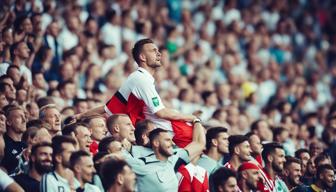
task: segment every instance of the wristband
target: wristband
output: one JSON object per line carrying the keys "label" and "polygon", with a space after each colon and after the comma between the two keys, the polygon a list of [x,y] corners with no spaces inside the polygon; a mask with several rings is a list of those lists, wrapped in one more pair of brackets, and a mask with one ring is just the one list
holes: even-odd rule
{"label": "wristband", "polygon": [[198,118],[197,118],[193,120],[193,124],[200,123],[201,123],[201,120]]}

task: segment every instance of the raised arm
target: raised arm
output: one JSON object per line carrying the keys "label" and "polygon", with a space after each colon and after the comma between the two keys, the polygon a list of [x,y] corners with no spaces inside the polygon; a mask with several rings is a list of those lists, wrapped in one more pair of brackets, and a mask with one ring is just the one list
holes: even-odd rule
{"label": "raised arm", "polygon": [[193,133],[193,138],[191,143],[184,148],[185,149],[188,151],[190,160],[191,159],[193,159],[201,154],[205,148],[206,139],[205,136],[205,132],[204,128],[201,123],[199,119],[195,119],[197,120],[194,120]]}
{"label": "raised arm", "polygon": [[102,106],[100,106],[89,110],[83,113],[77,114],[76,113],[75,117],[77,120],[83,118],[94,115],[98,114],[103,115],[105,112],[104,105]]}

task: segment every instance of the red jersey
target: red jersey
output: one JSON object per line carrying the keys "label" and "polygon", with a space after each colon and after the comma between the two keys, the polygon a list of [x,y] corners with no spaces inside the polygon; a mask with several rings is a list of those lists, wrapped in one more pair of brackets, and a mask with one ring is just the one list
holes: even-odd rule
{"label": "red jersey", "polygon": [[174,132],[173,140],[179,147],[183,148],[187,145],[192,141],[192,131],[193,127],[192,124],[182,121],[171,121],[159,118],[154,114],[165,107],[162,102],[160,97],[155,88],[153,76],[149,72],[142,68],[139,68],[129,76],[126,81],[115,94],[106,104],[104,108],[106,112],[110,115],[121,113],[129,116],[134,126],[138,120],[148,119],[154,122],[157,128],[158,127]]}
{"label": "red jersey", "polygon": [[190,163],[186,165],[182,165],[179,167],[177,175],[179,180],[179,187],[178,192],[207,192],[209,191],[208,184],[208,178],[207,173],[205,169],[199,166]]}

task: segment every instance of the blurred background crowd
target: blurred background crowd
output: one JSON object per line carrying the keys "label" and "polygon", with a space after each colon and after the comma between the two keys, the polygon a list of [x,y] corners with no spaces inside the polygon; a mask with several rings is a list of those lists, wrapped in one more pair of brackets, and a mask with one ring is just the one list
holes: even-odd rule
{"label": "blurred background crowd", "polygon": [[[197,112],[206,128],[221,126],[227,128],[229,135],[245,134],[251,132],[255,133],[263,143],[272,141],[282,144],[286,155],[295,157],[295,152],[300,149],[307,149],[313,159],[322,152],[328,154],[332,165],[336,165],[335,152],[336,128],[336,26],[333,21],[336,17],[336,3],[332,0],[125,0],[1,0],[0,5],[0,73],[0,132],[5,138],[7,149],[9,144],[7,137],[19,147],[17,155],[37,142],[31,138],[41,134],[41,140],[51,140],[64,126],[64,119],[103,104],[115,93],[130,73],[137,69],[131,51],[135,42],[144,38],[151,38],[161,50],[163,67],[155,75],[156,87],[165,105],[188,114]],[[6,152],[2,163],[9,175],[14,173],[19,163],[15,164]],[[92,127],[88,125],[91,137],[98,144],[102,138],[93,134]],[[10,114],[16,108],[22,108],[23,116]],[[28,152],[26,160],[30,159]],[[40,134],[41,127],[45,128]]]}

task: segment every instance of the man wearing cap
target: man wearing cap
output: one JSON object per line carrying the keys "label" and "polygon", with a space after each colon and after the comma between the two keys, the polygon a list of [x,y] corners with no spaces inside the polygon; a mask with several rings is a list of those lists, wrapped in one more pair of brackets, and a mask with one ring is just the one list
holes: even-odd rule
{"label": "man wearing cap", "polygon": [[244,192],[249,192],[256,191],[257,189],[257,185],[259,180],[261,179],[259,173],[259,168],[255,163],[249,162],[243,162],[238,169],[238,185],[241,191]]}
{"label": "man wearing cap", "polygon": [[223,166],[234,171],[237,171],[240,165],[244,162],[251,160],[250,152],[251,152],[250,146],[247,137],[242,135],[233,135],[229,137],[229,152],[231,157],[230,160]]}

